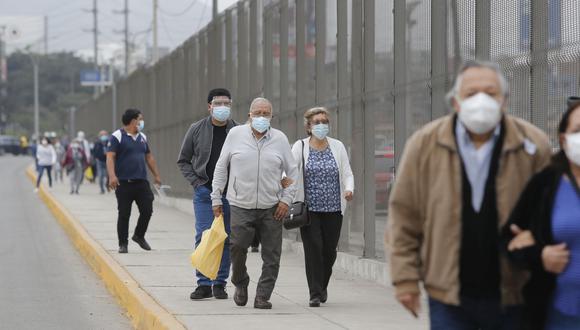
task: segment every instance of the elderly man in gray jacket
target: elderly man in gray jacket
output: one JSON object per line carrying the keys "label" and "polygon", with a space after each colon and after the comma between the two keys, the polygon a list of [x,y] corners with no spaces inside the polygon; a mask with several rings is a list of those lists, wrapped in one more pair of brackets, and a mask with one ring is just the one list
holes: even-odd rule
{"label": "elderly man in gray jacket", "polygon": [[296,186],[292,184],[283,189],[280,180],[284,172],[296,183],[298,172],[287,137],[282,131],[269,127],[272,116],[272,105],[267,99],[257,98],[251,103],[248,124],[232,128],[228,134],[214,172],[212,202],[215,216],[222,214],[222,194],[228,181],[227,198],[231,206],[231,234],[230,238],[232,266],[232,283],[236,286],[234,301],[239,306],[246,306],[248,298],[247,287],[249,283],[249,277],[246,266],[247,251],[257,230],[261,238],[263,267],[258,284],[253,308],[264,309],[271,309],[272,305],[269,301],[278,276],[282,242],[282,219],[287,215],[289,207],[296,192]]}

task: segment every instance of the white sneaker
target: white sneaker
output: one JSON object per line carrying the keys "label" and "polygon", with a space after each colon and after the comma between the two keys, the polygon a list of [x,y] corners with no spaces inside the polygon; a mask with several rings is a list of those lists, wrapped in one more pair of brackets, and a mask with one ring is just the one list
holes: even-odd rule
{"label": "white sneaker", "polygon": [[38,193],[39,189],[37,188],[35,188],[34,191],[34,193]]}

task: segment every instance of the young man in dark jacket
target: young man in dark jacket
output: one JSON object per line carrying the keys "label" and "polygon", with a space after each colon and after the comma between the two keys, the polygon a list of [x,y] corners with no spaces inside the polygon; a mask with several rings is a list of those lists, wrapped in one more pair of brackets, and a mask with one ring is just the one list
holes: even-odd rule
{"label": "young man in dark jacket", "polygon": [[[228,133],[231,128],[237,125],[231,118],[231,106],[232,102],[230,93],[227,89],[218,88],[210,91],[207,98],[209,116],[192,124],[184,138],[177,163],[180,171],[193,188],[193,200],[195,216],[196,242],[196,247],[199,245],[203,231],[210,228],[214,219],[211,198],[213,176],[216,164]],[[212,281],[197,270],[196,274],[198,287],[189,297],[194,300],[209,298],[213,296],[218,299],[227,299],[228,297],[225,287],[229,276],[230,260],[229,240],[226,240],[217,279]],[[224,221],[226,232],[230,234],[230,218],[229,205],[224,196]]]}

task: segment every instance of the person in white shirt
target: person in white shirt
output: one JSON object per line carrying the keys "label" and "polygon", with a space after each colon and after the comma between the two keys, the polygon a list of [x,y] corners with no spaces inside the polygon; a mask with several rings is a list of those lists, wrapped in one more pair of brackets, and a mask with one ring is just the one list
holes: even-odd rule
{"label": "person in white shirt", "polygon": [[269,126],[272,115],[272,105],[267,99],[257,98],[251,103],[248,124],[235,127],[229,131],[215,169],[212,185],[212,205],[216,217],[222,214],[222,196],[227,182],[227,199],[231,207],[231,233],[230,237],[232,270],[231,282],[236,286],[234,301],[239,306],[245,306],[248,299],[247,288],[250,279],[246,267],[247,251],[253,240],[255,232],[259,232],[262,246],[261,253],[263,262],[262,273],[257,286],[254,308],[263,309],[271,309],[272,305],[269,301],[278,276],[282,243],[282,221],[286,214],[297,190],[293,184],[284,188],[280,181],[284,171],[291,180],[296,181],[297,169],[286,134]]}
{"label": "person in white shirt", "polygon": [[300,227],[304,250],[306,274],[310,296],[309,307],[319,307],[321,303],[325,303],[328,297],[327,288],[332,272],[332,268],[337,256],[337,248],[340,236],[343,216],[347,201],[353,200],[354,184],[354,179],[346,149],[342,142],[327,136],[330,129],[330,117],[326,108],[317,107],[307,110],[304,116],[304,123],[308,137],[298,141],[294,144],[292,150],[299,169],[299,178],[296,184],[299,189],[294,200],[306,202],[311,225]]}
{"label": "person in white shirt", "polygon": [[47,138],[42,138],[41,143],[37,148],[36,157],[38,165],[38,173],[35,192],[37,192],[44,172],[46,170],[49,181],[49,187],[52,187],[52,178],[51,174],[52,170],[52,166],[56,163],[57,159],[56,151]]}

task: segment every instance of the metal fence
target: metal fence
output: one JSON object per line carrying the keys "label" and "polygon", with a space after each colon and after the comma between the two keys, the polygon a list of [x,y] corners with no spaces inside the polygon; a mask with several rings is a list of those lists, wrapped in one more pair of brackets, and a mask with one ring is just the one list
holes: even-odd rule
{"label": "metal fence", "polygon": [[[142,68],[117,84],[117,109],[135,107],[143,110],[147,123],[146,132],[164,178],[177,196],[190,197],[193,193],[174,165],[182,138],[191,123],[207,115],[206,94],[213,87],[226,87],[233,92],[235,119],[245,122],[249,104],[254,97],[265,96],[273,102],[275,114],[273,126],[282,129],[292,142],[305,135],[302,116],[307,108],[317,105],[327,106],[332,112],[331,135],[343,141],[348,149],[356,180],[356,197],[345,218],[340,245],[341,250],[371,258],[384,258],[383,234],[387,217],[388,188],[394,176],[394,170],[408,136],[422,125],[450,112],[443,99],[461,62],[467,59],[488,59],[500,63],[511,85],[510,111],[546,130],[555,143],[557,123],[568,95],[579,94],[580,58],[580,0],[286,0],[247,0],[239,2],[151,68]],[[76,126],[94,134],[104,128],[111,128],[112,93],[109,91],[77,112]]]}

